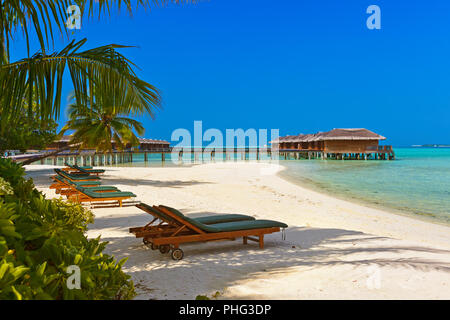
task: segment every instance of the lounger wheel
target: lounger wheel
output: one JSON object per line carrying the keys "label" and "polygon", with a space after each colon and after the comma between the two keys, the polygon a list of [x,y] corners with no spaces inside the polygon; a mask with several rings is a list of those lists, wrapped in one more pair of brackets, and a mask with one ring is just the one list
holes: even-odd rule
{"label": "lounger wheel", "polygon": [[160,247],[159,246],[154,244],[155,243],[151,243],[151,248],[152,250],[156,250]]}
{"label": "lounger wheel", "polygon": [[146,239],[144,237],[143,242],[146,246],[147,245],[151,243]]}
{"label": "lounger wheel", "polygon": [[168,253],[170,250],[170,245],[162,245],[158,247],[160,248],[159,249],[162,254]]}
{"label": "lounger wheel", "polygon": [[171,254],[172,259],[177,261],[183,259],[184,255],[184,253],[181,249],[177,248],[179,249],[174,249]]}

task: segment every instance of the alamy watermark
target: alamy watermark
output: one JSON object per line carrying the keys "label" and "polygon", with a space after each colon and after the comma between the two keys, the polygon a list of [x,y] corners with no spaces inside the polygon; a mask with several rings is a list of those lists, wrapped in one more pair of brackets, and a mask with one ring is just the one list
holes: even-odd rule
{"label": "alamy watermark", "polygon": [[67,278],[66,285],[69,290],[77,289],[81,289],[81,271],[78,265],[70,265],[69,267],[68,265],[66,272],[71,275]]}
{"label": "alamy watermark", "polygon": [[366,25],[369,30],[372,30],[377,29],[377,30],[381,29],[381,10],[379,6],[377,5],[371,5],[367,8],[366,13],[371,15],[366,19]]}
{"label": "alamy watermark", "polygon": [[171,137],[172,142],[176,143],[172,149],[171,156],[171,160],[176,164],[183,162],[195,162],[202,159],[210,159],[215,161],[248,160],[245,157],[251,153],[255,156],[255,160],[269,159],[278,161],[279,157],[278,146],[277,144],[270,146],[270,142],[279,139],[279,129],[258,129],[250,128],[245,130],[241,128],[233,129],[226,129],[225,132],[215,128],[211,128],[204,130],[202,121],[194,121],[193,131],[183,128],[179,128],[173,131]]}
{"label": "alamy watermark", "polygon": [[67,20],[66,23],[67,28],[71,30],[76,29],[78,30],[81,29],[81,11],[79,6],[77,5],[72,5],[67,8],[66,13],[69,15]]}

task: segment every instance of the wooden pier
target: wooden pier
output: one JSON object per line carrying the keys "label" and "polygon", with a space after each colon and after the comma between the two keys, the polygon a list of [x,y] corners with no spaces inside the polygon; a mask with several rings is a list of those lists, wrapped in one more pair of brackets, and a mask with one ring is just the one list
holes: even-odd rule
{"label": "wooden pier", "polygon": [[[212,161],[243,161],[254,160],[258,161],[263,160],[269,161],[274,160],[314,160],[318,159],[323,160],[391,160],[395,159],[395,154],[391,146],[379,146],[375,149],[371,147],[363,152],[342,152],[338,153],[332,152],[326,152],[322,150],[280,149],[250,147],[244,148],[166,148],[158,150],[139,150],[117,151],[106,153],[98,153],[85,151],[77,152],[66,152],[40,160],[38,163],[42,164],[61,165],[65,163],[74,164],[82,166],[111,166],[130,163],[136,163],[161,162],[172,161],[176,163],[198,163]],[[29,155],[20,155],[17,161],[22,161],[34,157],[40,154],[31,154]]]}

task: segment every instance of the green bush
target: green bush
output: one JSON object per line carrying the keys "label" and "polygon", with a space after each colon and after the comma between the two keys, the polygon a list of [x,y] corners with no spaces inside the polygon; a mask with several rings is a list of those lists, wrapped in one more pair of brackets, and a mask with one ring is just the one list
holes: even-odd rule
{"label": "green bush", "polygon": [[[45,199],[44,195],[35,188],[32,180],[24,178],[25,171],[20,165],[5,159],[0,159],[0,300],[7,299],[131,299],[135,294],[133,284],[129,277],[121,270],[126,258],[118,262],[112,256],[102,253],[107,243],[101,242],[99,238],[88,240],[84,233],[88,224],[93,222],[93,213],[77,204],[63,202],[61,199]],[[72,265],[78,266],[80,271],[80,289],[68,289],[67,282],[70,276],[67,268]]]}

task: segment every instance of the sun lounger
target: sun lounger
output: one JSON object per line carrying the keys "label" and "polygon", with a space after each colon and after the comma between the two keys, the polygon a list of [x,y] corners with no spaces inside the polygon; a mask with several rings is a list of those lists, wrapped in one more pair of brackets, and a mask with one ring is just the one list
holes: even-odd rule
{"label": "sun lounger", "polygon": [[103,173],[106,171],[103,169],[94,169],[91,167],[83,167],[76,165],[71,165],[67,163],[64,164],[68,167],[63,169],[63,170],[70,173],[70,172],[92,174],[98,175]]}
{"label": "sun lounger", "polygon": [[260,248],[264,248],[264,235],[280,231],[281,228],[287,228],[286,224],[280,222],[269,220],[248,220],[209,224],[202,223],[184,215],[176,209],[165,206],[158,206],[157,209],[178,223],[178,227],[174,224],[171,229],[152,236],[146,236],[143,238],[155,247],[159,247],[161,253],[166,253],[172,250],[171,256],[175,260],[181,260],[184,255],[183,251],[178,247],[182,243],[199,242],[223,240],[233,240],[242,236],[244,244],[247,244],[248,240],[258,242]]}
{"label": "sun lounger", "polygon": [[121,191],[117,187],[111,186],[101,186],[99,181],[85,181],[81,182],[71,181],[62,177],[57,175],[58,176],[53,177],[55,183],[50,186],[51,189],[55,189],[55,193],[68,196],[79,193],[81,192],[76,188],[81,188],[96,192],[104,192]]}
{"label": "sun lounger", "polygon": [[93,191],[88,188],[80,187],[76,187],[77,193],[72,194],[68,196],[68,199],[79,203],[86,202],[96,202],[113,201],[117,201],[120,207],[122,207],[122,201],[129,199],[137,196],[131,192],[124,192],[117,189],[117,191],[111,190],[113,191]]}
{"label": "sun lounger", "polygon": [[[71,172],[76,171],[74,172],[80,171],[72,166],[74,165],[70,165],[69,163],[65,162],[64,164],[66,167],[61,170],[68,172]],[[93,167],[91,166],[80,166],[81,168],[86,169],[93,169]]]}
{"label": "sun lounger", "polygon": [[59,175],[56,175],[51,177],[54,181],[52,185],[50,185],[50,189],[55,189],[56,194],[64,193],[65,190],[68,190],[74,188],[78,186],[85,187],[97,187],[101,185],[101,181],[71,181]]}
{"label": "sun lounger", "polygon": [[[170,234],[170,231],[183,226],[179,222],[155,207],[150,206],[144,203],[140,203],[135,206],[154,217],[153,220],[145,226],[130,228],[128,232],[135,234],[136,238],[144,238],[143,240],[145,244],[149,244],[148,239],[154,237],[164,234]],[[213,215],[191,218],[199,222],[205,224],[212,224],[239,221],[255,220],[255,218],[251,216],[240,214],[224,214],[222,215]],[[158,248],[152,244],[152,249],[156,249]]]}
{"label": "sun lounger", "polygon": [[72,181],[90,181],[99,180],[101,179],[97,176],[93,176],[89,174],[81,173],[69,173],[64,171],[60,169],[54,169],[55,173],[58,175],[62,176],[62,177]]}

